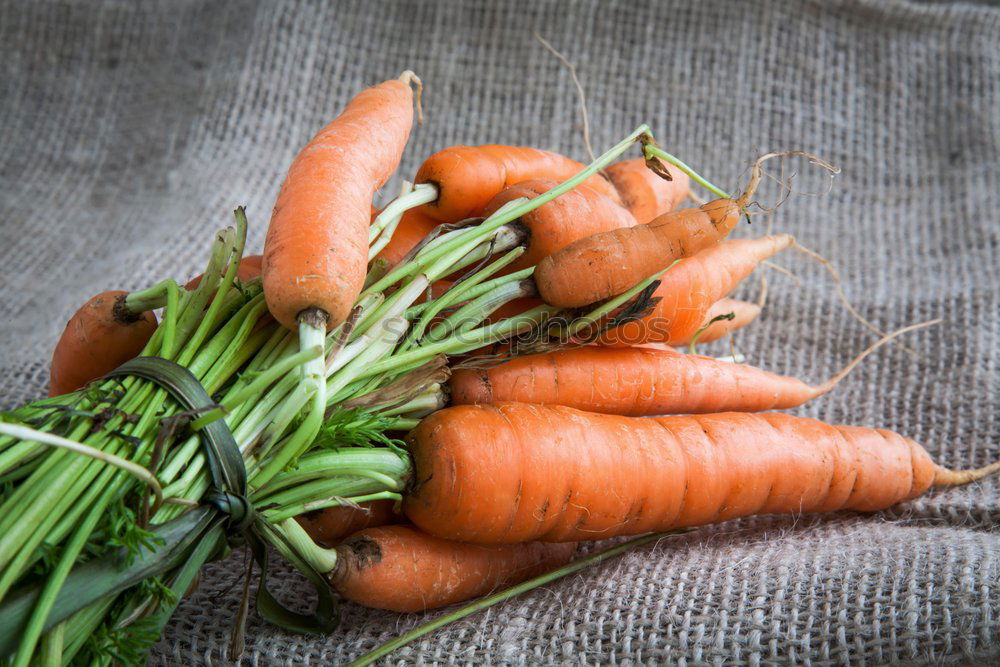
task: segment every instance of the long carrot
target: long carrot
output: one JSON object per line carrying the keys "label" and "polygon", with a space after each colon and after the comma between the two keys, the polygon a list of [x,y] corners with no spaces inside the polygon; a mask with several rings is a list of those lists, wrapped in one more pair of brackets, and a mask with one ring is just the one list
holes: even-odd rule
{"label": "long carrot", "polygon": [[411,129],[413,96],[409,83],[417,78],[407,71],[399,79],[383,82],[358,94],[335,120],[320,131],[300,152],[291,165],[277,199],[265,241],[263,265],[263,281],[266,300],[272,315],[286,327],[295,330],[300,313],[313,310],[325,315],[327,329],[344,322],[363,286],[367,265],[371,202],[375,191],[385,183],[397,167]]}
{"label": "long carrot", "polygon": [[[526,147],[498,145],[454,146],[438,152],[428,158],[419,169],[414,179],[414,183],[432,183],[439,188],[439,199],[424,206],[422,210],[428,215],[443,222],[454,222],[479,215],[491,198],[506,188],[518,182],[539,178],[547,178],[565,182],[585,166],[571,159],[552,152]],[[600,175],[593,175],[584,184],[617,202],[619,197],[613,186]]]}
{"label": "long carrot", "polygon": [[592,412],[630,416],[708,413],[729,411],[754,412],[795,407],[831,391],[850,371],[872,352],[899,335],[937,322],[929,322],[903,328],[882,339],[864,351],[833,377],[818,385],[810,385],[797,378],[773,373],[747,364],[732,363],[700,355],[684,354],[672,349],[581,347],[519,357],[489,369],[455,369],[450,379],[452,405],[518,402],[565,406]]}
{"label": "long carrot", "polygon": [[594,414],[563,407],[511,403],[494,406],[459,406],[440,411],[426,418],[407,438],[415,463],[415,482],[403,505],[407,517],[422,530],[443,538],[486,544],[519,542],[592,540],[703,524],[756,514],[836,511],[843,509],[875,511],[924,494],[930,488],[968,483],[1000,469],[1000,463],[969,471],[950,471],[935,464],[919,444],[885,429],[829,425],[817,420],[778,413],[726,413],[698,416],[641,418]]}
{"label": "long carrot", "polygon": [[683,209],[663,214],[644,225],[600,233],[578,240],[539,262],[535,275],[542,298],[551,305],[562,307],[580,307],[617,295],[679,258],[689,257],[725,238],[738,222],[743,211],[750,202],[762,178],[764,161],[791,153],[769,153],[755,161],[750,180],[743,193],[735,198],[716,199],[696,208]]}
{"label": "long carrot", "polygon": [[396,523],[401,517],[393,511],[394,500],[374,500],[360,503],[358,507],[344,506],[334,506],[305,513],[295,518],[315,542],[329,546],[335,545],[345,538],[361,530]]}
{"label": "long carrot", "polygon": [[567,562],[575,551],[575,544],[532,543],[491,546],[465,544],[429,536],[410,526],[396,525],[364,530],[347,539],[338,549],[338,565],[329,576],[332,586],[345,598],[366,606],[400,612],[414,612],[441,607],[485,594],[500,587],[521,582]]}
{"label": "long carrot", "polygon": [[131,312],[126,305],[127,291],[105,291],[91,298],[70,318],[54,350],[51,364],[49,396],[55,396],[77,390],[89,382],[113,370],[142,351],[157,327],[156,317],[152,311]]}
{"label": "long carrot", "polygon": [[[740,300],[728,298],[722,298],[710,306],[706,313],[703,321],[696,332],[697,338],[696,343],[708,343],[719,339],[752,323],[759,315],[762,309],[760,305]],[[676,341],[676,345],[683,346],[691,343],[695,334],[690,337]]]}
{"label": "long carrot", "polygon": [[661,276],[661,283],[653,295],[660,299],[649,313],[640,319],[622,325],[602,334],[599,341],[603,344],[619,344],[630,345],[652,342],[664,342],[675,346],[689,339],[705,321],[711,307],[735,288],[741,280],[751,273],[760,262],[794,244],[794,237],[784,234],[749,240],[729,240],[706,249],[680,262]]}
{"label": "long carrot", "polygon": [[674,210],[684,201],[690,191],[690,178],[682,171],[676,169],[670,170],[671,180],[667,180],[655,173],[647,166],[643,157],[618,162],[608,167],[605,173],[618,192],[623,206],[631,212],[639,224],[645,224],[657,217]]}
{"label": "long carrot", "polygon": [[[541,260],[579,239],[604,231],[635,226],[636,220],[629,211],[607,197],[585,185],[581,185],[523,216],[513,223],[522,225],[527,231],[528,238],[524,255],[504,269],[503,273],[511,273],[536,264]],[[560,183],[550,179],[535,179],[514,184],[496,195],[485,207],[481,214],[489,216],[506,203],[522,197],[531,199],[556,187]]]}

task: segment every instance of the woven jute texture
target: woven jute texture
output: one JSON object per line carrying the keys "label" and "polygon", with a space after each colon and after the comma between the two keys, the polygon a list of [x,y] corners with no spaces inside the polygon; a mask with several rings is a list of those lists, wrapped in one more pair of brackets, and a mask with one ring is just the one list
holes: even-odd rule
{"label": "woven jute texture", "polygon": [[[535,29],[575,62],[586,87],[595,149],[602,150],[644,121],[664,145],[730,190],[745,182],[749,162],[760,152],[794,147],[814,151],[843,169],[825,196],[793,196],[775,213],[772,224],[835,262],[847,295],[863,315],[885,330],[940,316],[944,323],[905,338],[917,354],[890,345],[857,369],[837,390],[796,412],[833,422],[883,426],[914,437],[943,465],[971,468],[1000,457],[1000,168],[1000,10],[989,5],[860,1],[756,2],[446,2],[25,2],[0,2],[0,405],[7,408],[44,393],[49,353],[68,315],[91,294],[106,288],[134,289],[166,277],[185,279],[201,269],[213,231],[229,222],[234,205],[248,205],[251,251],[259,251],[274,196],[294,152],[361,88],[412,68],[425,79],[425,125],[415,131],[400,172],[410,177],[425,155],[454,143],[514,143],[554,149],[584,160],[576,95],[569,74],[531,35]],[[992,481],[937,493],[881,514],[758,518],[709,528],[641,550],[470,617],[393,654],[392,663],[553,663],[802,664],[979,663],[1000,659],[1000,486]],[[771,269],[765,315],[734,342],[751,363],[819,382],[875,339],[837,301],[829,274],[802,254],[789,250],[776,260],[803,282]],[[205,569],[199,591],[183,604],[150,656],[152,664],[225,664],[231,618],[238,606],[243,551]],[[250,612],[247,664],[339,664],[435,615],[386,614],[347,604],[340,629],[329,637],[303,638],[268,627]],[[309,590],[278,564],[270,586],[289,604],[309,605]],[[798,194],[825,193],[827,182],[812,166],[786,163]],[[763,234],[767,221],[760,217],[740,235]],[[760,286],[754,277],[739,294],[754,299]]]}

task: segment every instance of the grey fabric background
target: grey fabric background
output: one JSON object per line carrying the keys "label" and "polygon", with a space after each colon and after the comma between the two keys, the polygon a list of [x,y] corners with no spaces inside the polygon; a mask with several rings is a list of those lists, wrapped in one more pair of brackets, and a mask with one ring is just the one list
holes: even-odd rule
{"label": "grey fabric background", "polygon": [[[453,143],[519,143],[559,150],[583,160],[575,95],[568,74],[531,36],[535,28],[576,62],[588,92],[595,149],[600,151],[642,121],[649,122],[663,144],[730,189],[739,186],[756,152],[792,147],[815,151],[844,168],[827,197],[793,197],[774,216],[774,225],[837,262],[848,294],[864,315],[886,329],[938,316],[944,324],[908,337],[919,358],[891,346],[860,367],[838,390],[797,412],[827,420],[890,427],[923,442],[940,463],[958,467],[981,466],[999,456],[1000,310],[998,263],[1000,256],[1000,9],[976,4],[874,2],[597,2],[512,4],[473,0],[450,2],[205,2],[123,2],[1,2],[0,24],[0,407],[10,407],[44,392],[49,352],[71,310],[99,289],[137,288],[167,276],[185,279],[201,267],[212,231],[227,223],[234,204],[248,204],[252,250],[259,250],[276,189],[295,151],[358,90],[410,67],[424,77],[426,124],[415,132],[400,173],[409,176],[432,151]],[[972,663],[1000,659],[1000,487],[995,479],[961,489],[940,492],[877,516],[761,518],[712,527],[619,559],[465,620],[392,655],[391,662],[771,664]],[[831,283],[819,267],[790,252],[778,260],[804,279],[803,287],[772,271],[770,300],[761,321],[735,339],[752,363],[819,382],[873,340],[835,301]],[[433,615],[393,615],[345,605],[342,628],[326,638],[293,637],[251,618],[246,661],[252,664],[335,664],[356,656]],[[224,663],[241,554],[207,568],[199,593],[184,603],[150,659],[153,664]],[[301,582],[279,567],[273,586],[286,600],[308,602]],[[801,190],[824,182],[803,168]]]}

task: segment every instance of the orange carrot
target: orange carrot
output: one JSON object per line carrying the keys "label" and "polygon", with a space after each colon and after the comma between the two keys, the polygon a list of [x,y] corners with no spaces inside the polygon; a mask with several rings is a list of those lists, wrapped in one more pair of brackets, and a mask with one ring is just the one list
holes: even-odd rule
{"label": "orange carrot", "polygon": [[[732,332],[740,329],[750,324],[761,313],[761,306],[740,300],[728,298],[724,298],[711,305],[705,315],[704,320],[695,333],[699,332],[696,343],[708,343],[722,338]],[[680,340],[674,343],[679,346],[689,345],[695,334],[686,339]]]}
{"label": "orange carrot", "polygon": [[458,406],[437,412],[424,419],[407,437],[415,466],[414,482],[403,509],[417,527],[440,538],[487,544],[542,540],[550,542],[588,540],[707,524],[755,514],[817,512],[841,510],[876,511],[923,494],[933,486],[950,486],[970,482],[1000,469],[1000,462],[973,471],[950,471],[935,464],[924,449],[911,440],[887,430],[825,424],[817,420],[778,413],[724,413],[710,415],[642,418],[594,414],[563,407],[512,403],[493,406]]}
{"label": "orange carrot", "polygon": [[754,412],[795,407],[830,391],[867,355],[902,333],[928,324],[924,323],[899,330],[870,347],[834,376],[820,385],[812,386],[794,377],[779,375],[750,365],[733,363],[699,355],[681,353],[671,348],[649,349],[644,347],[610,348],[587,346],[519,357],[489,369],[455,369],[449,379],[452,405],[515,402],[561,405],[592,412],[633,416],[705,413],[731,411]]}
{"label": "orange carrot", "polygon": [[648,168],[643,157],[618,162],[608,167],[605,173],[620,195],[622,203],[633,215],[639,224],[645,224],[661,215],[674,210],[683,202],[690,190],[690,180],[687,174],[677,169],[670,169],[672,180],[668,181]]}
{"label": "orange carrot", "polygon": [[[581,185],[523,216],[512,224],[521,224],[527,231],[528,240],[525,253],[502,271],[501,275],[521,270],[536,264],[543,258],[550,255],[577,240],[599,232],[635,226],[636,222],[627,209],[585,185]],[[489,216],[506,203],[522,197],[532,199],[558,186],[559,182],[549,179],[535,179],[514,184],[496,195],[484,208],[482,215]]]}
{"label": "orange carrot", "polygon": [[794,237],[785,234],[749,240],[730,240],[706,249],[694,256],[683,260],[661,276],[661,283],[654,293],[659,300],[650,313],[642,318],[622,325],[602,334],[599,340],[602,344],[617,344],[632,345],[650,342],[665,342],[674,346],[689,339],[705,321],[711,307],[735,288],[741,280],[751,273],[758,263],[794,244]]}
{"label": "orange carrot", "polygon": [[580,307],[612,297],[625,291],[675,260],[693,255],[701,250],[715,245],[729,234],[739,220],[743,209],[749,204],[763,174],[761,163],[777,154],[767,154],[756,161],[747,187],[738,198],[713,200],[699,207],[665,213],[644,225],[598,233],[578,240],[539,262],[534,276],[544,301],[557,307]]}
{"label": "orange carrot", "polygon": [[152,311],[133,313],[126,306],[125,299],[129,293],[122,291],[105,291],[91,298],[69,320],[55,348],[51,363],[49,396],[55,396],[71,392],[104,375],[140,353],[155,331],[158,322]]}
{"label": "orange carrot", "polygon": [[427,216],[418,209],[409,209],[403,215],[388,244],[376,255],[376,259],[384,259],[389,267],[394,267],[416,246],[432,231],[441,223]]}
{"label": "orange carrot", "polygon": [[295,517],[298,522],[314,541],[325,546],[334,546],[347,537],[363,529],[396,523],[400,517],[393,510],[394,500],[377,500],[360,503],[359,507],[335,506],[309,512]]}
{"label": "orange carrot", "polygon": [[[261,275],[262,255],[251,255],[245,256],[240,260],[236,275],[236,279],[245,282]],[[199,274],[188,281],[184,286],[185,290],[192,291],[199,285],[204,274]]]}
{"label": "orange carrot", "polygon": [[327,329],[344,322],[363,286],[368,262],[368,236],[373,193],[386,182],[398,165],[411,129],[413,97],[409,82],[416,79],[410,72],[397,79],[384,82],[359,93],[336,119],[320,131],[300,152],[291,165],[277,198],[265,241],[263,268],[264,293],[270,312],[284,326],[295,330],[299,314],[314,309],[326,315]]}
{"label": "orange carrot", "polygon": [[[519,182],[539,178],[545,178],[565,181],[583,169],[584,165],[571,159],[552,152],[527,147],[497,145],[465,146],[460,145],[444,149],[428,158],[416,173],[415,183],[432,183],[439,188],[438,200],[423,206],[425,214],[443,222],[454,222],[479,215],[490,199],[507,187]],[[619,198],[613,186],[598,173],[585,180],[584,184],[617,202]]]}
{"label": "orange carrot", "polygon": [[429,536],[410,526],[397,525],[364,530],[352,536],[338,548],[338,565],[330,577],[331,585],[344,597],[365,606],[401,612],[414,612],[441,607],[473,598],[531,578],[568,562],[576,548],[574,544],[556,544],[536,543],[490,546],[465,544]]}

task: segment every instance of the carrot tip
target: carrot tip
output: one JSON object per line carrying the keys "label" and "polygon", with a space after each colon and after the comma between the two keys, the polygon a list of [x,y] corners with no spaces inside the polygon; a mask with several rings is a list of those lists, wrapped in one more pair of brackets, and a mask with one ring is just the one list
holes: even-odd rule
{"label": "carrot tip", "polygon": [[422,100],[422,95],[423,87],[422,80],[412,70],[406,70],[398,77],[400,81],[409,84],[415,84],[416,88],[415,97],[418,124],[423,125]]}
{"label": "carrot tip", "polygon": [[952,470],[939,466],[935,472],[935,476],[933,484],[937,487],[944,487],[964,485],[979,480],[1000,470],[1000,460],[989,465],[980,468],[967,470]]}

